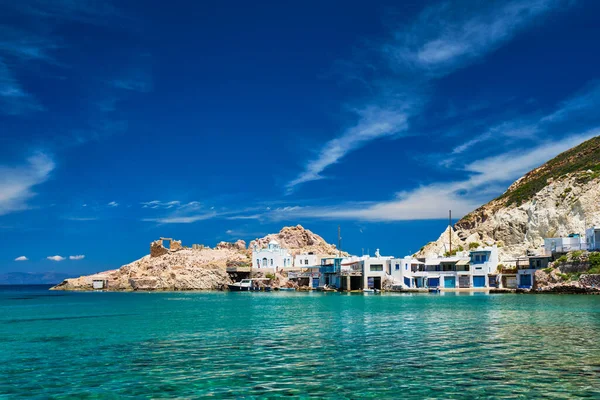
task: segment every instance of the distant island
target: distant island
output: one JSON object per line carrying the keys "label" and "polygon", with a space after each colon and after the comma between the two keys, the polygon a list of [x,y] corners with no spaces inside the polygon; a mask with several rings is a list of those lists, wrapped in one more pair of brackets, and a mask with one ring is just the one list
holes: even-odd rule
{"label": "distant island", "polygon": [[65,273],[45,272],[37,273],[27,272],[9,272],[0,274],[0,285],[56,285],[73,275],[63,274]]}

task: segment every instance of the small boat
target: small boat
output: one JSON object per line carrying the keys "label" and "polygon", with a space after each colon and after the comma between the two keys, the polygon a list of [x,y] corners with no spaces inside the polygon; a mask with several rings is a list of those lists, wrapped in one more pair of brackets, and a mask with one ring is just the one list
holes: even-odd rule
{"label": "small boat", "polygon": [[290,287],[292,288],[288,287],[280,287],[279,290],[282,291],[296,291],[296,288]]}
{"label": "small boat", "polygon": [[363,292],[366,293],[375,293],[375,290],[373,289],[363,289]]}
{"label": "small boat", "polygon": [[239,282],[237,282],[233,284],[229,284],[228,287],[230,291],[250,291],[254,290],[254,287],[252,279],[244,279]]}
{"label": "small boat", "polygon": [[271,287],[267,285],[261,286],[256,285],[257,281],[268,281],[268,278],[254,278],[252,279],[244,279],[239,282],[233,284],[229,284],[228,287],[230,291],[271,291]]}
{"label": "small boat", "polygon": [[430,288],[428,289],[429,293],[440,293],[440,288]]}

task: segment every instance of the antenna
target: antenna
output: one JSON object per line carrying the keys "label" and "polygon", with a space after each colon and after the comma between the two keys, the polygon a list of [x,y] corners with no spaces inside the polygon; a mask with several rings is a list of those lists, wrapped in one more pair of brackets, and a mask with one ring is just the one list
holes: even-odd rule
{"label": "antenna", "polygon": [[338,256],[341,257],[341,228],[339,224],[338,227]]}

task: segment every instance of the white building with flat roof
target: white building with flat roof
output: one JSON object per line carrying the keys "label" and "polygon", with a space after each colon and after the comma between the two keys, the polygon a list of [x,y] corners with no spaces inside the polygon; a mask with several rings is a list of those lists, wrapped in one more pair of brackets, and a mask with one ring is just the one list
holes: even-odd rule
{"label": "white building with flat roof", "polygon": [[391,274],[395,281],[401,281],[405,287],[414,288],[442,288],[447,289],[470,288],[488,288],[495,285],[498,263],[498,251],[497,246],[491,247],[481,247],[468,251],[458,252],[455,256],[428,258],[422,261],[413,258],[409,256],[402,259],[391,259]]}
{"label": "white building with flat roof", "polygon": [[320,266],[321,257],[311,252],[299,254],[294,257],[294,261],[293,266],[296,268],[307,268],[311,266]]}
{"label": "white building with flat roof", "polygon": [[269,242],[269,243],[267,248],[262,249],[254,248],[252,254],[252,268],[259,269],[269,269],[275,271],[292,266],[292,257],[287,249],[282,249],[277,241],[273,240]]}
{"label": "white building with flat roof", "polygon": [[600,226],[595,226],[586,230],[586,241],[587,247],[589,251],[600,251]]}

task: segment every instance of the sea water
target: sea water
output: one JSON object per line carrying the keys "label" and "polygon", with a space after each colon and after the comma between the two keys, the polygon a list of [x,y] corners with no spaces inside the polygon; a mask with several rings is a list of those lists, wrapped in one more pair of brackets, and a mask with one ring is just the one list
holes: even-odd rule
{"label": "sea water", "polygon": [[572,398],[581,397],[600,398],[600,296],[567,295],[461,294],[353,294],[282,292],[265,293],[189,292],[157,293],[83,293],[47,291],[47,287],[0,287],[0,398],[8,398],[241,398],[308,397],[317,398]]}

